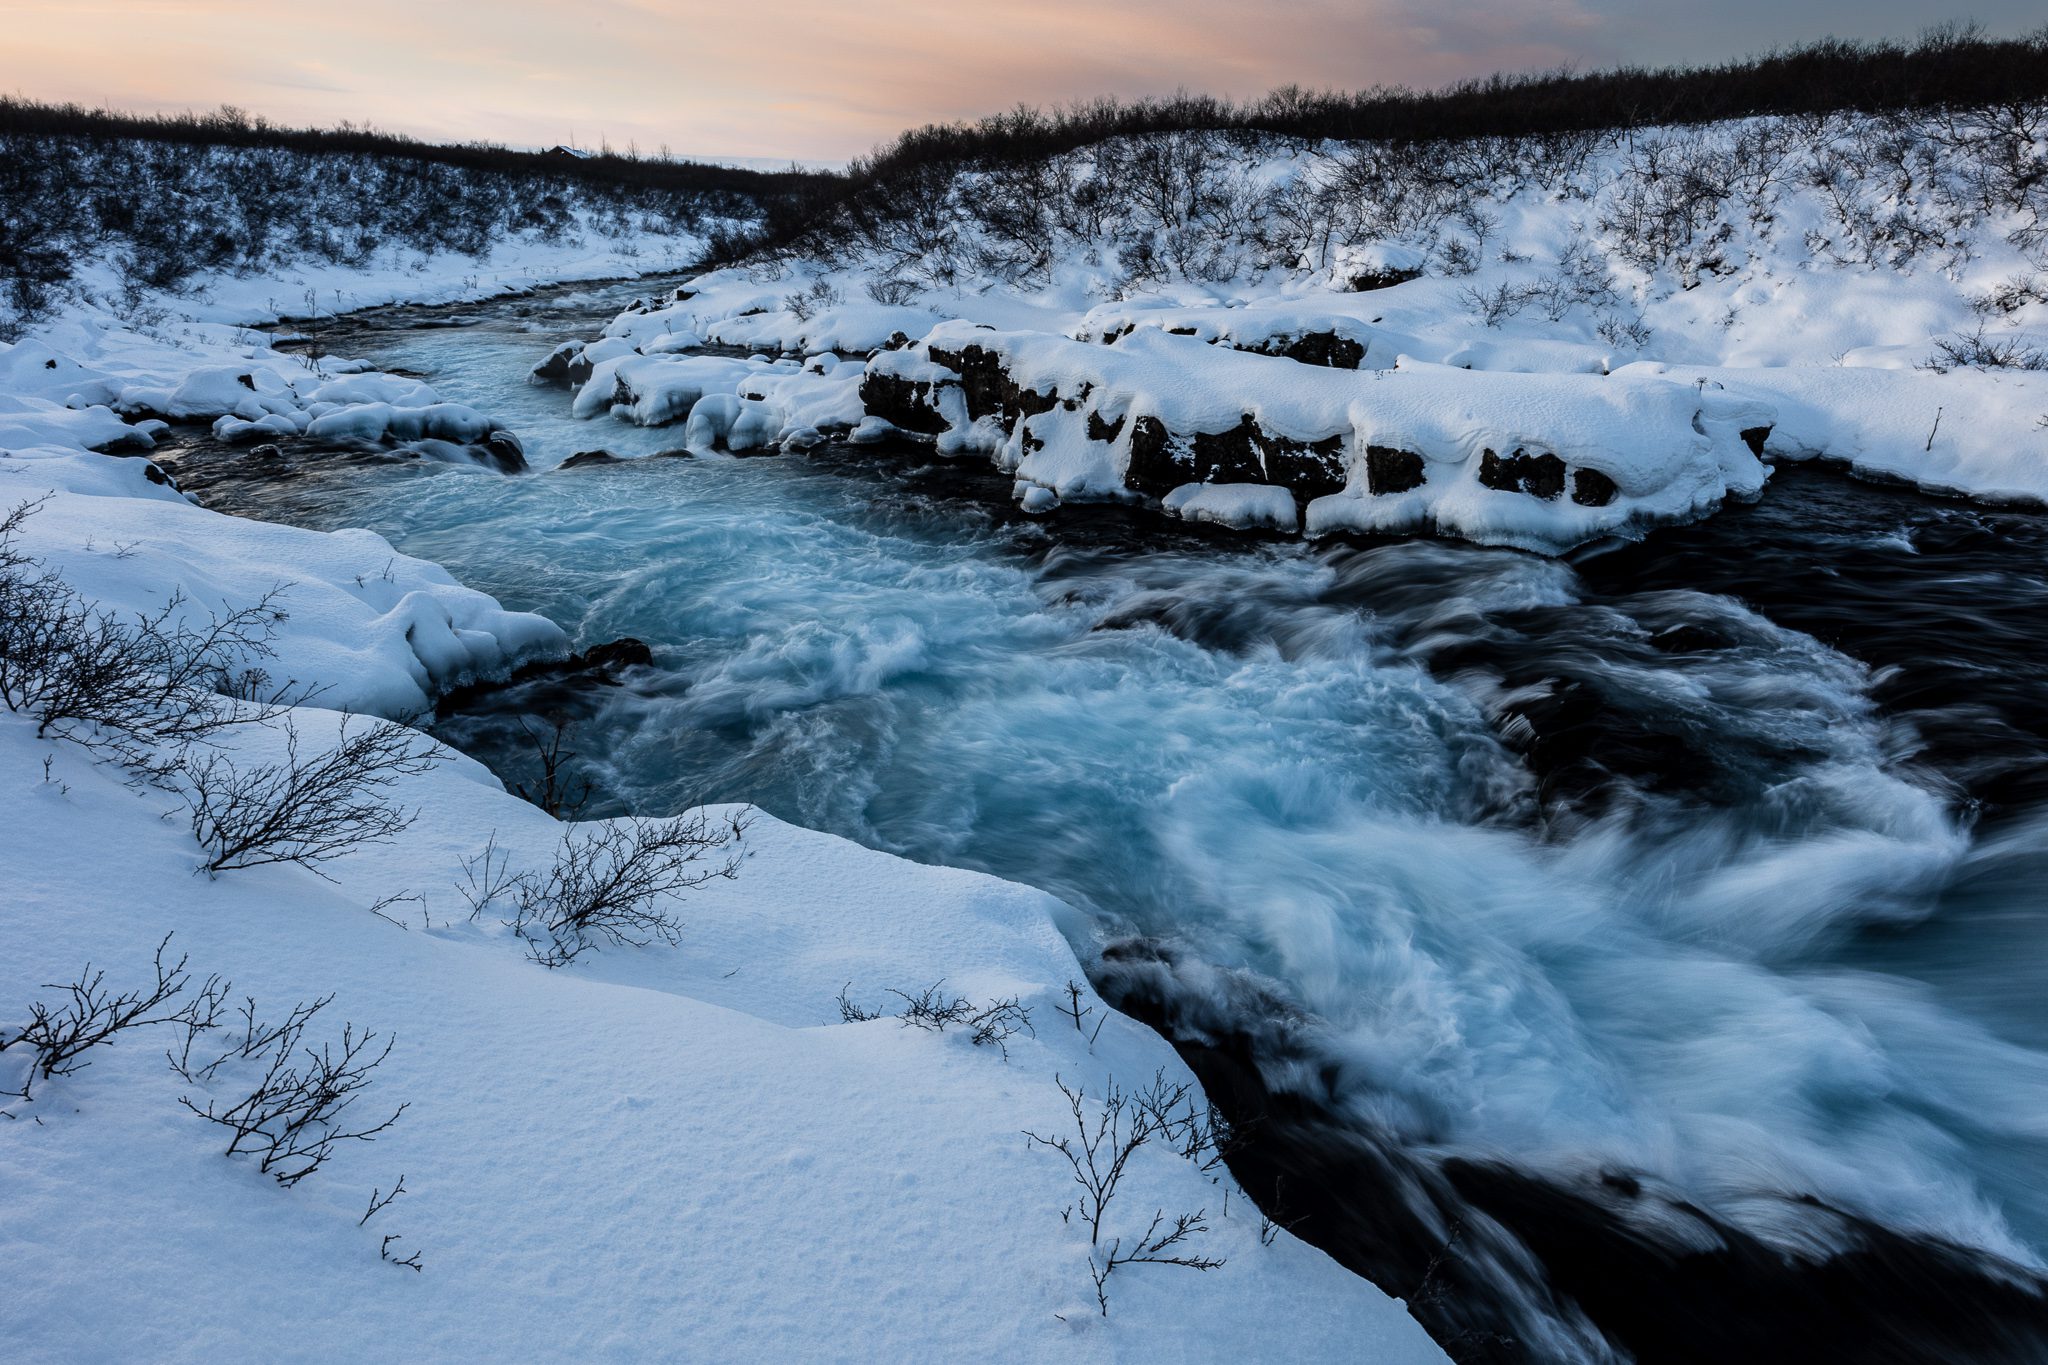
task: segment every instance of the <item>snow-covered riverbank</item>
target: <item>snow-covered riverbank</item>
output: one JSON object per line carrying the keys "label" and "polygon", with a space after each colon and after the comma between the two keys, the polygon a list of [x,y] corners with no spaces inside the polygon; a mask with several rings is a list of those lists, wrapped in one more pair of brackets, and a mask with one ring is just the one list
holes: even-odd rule
{"label": "snow-covered riverbank", "polygon": [[[782,247],[621,314],[592,345],[551,356],[541,373],[578,383],[577,413],[653,424],[688,421],[702,395],[720,400],[687,439],[702,448],[803,448],[824,433],[903,434],[1007,470],[1027,511],[1075,500],[1141,502],[1187,518],[1318,535],[1349,531],[1427,532],[1556,552],[1595,538],[1692,520],[1765,487],[1765,461],[1835,461],[1862,475],[1995,502],[2048,503],[2048,282],[2038,141],[1991,115],[1780,120],[1430,148],[1239,141],[1195,133],[1136,138],[997,169],[958,168],[891,199],[889,186]],[[689,354],[704,343],[760,350],[753,362]]]}
{"label": "snow-covered riverbank", "polygon": [[[481,855],[539,874],[603,828],[566,826],[450,751],[387,793],[416,819],[396,838],[321,864],[203,873],[180,788],[149,786],[14,711],[0,715],[0,760],[17,808],[0,833],[12,893],[0,913],[0,1037],[11,1039],[91,963],[114,991],[147,984],[156,943],[255,999],[264,1019],[332,994],[322,1018],[397,1039],[364,1110],[408,1105],[399,1122],[287,1190],[178,1102],[234,1099],[166,1069],[177,1024],[134,1030],[0,1107],[0,1182],[10,1191],[0,1250],[14,1270],[0,1312],[0,1336],[31,1359],[309,1359],[348,1355],[836,1359],[937,1352],[974,1358],[1219,1359],[1361,1352],[1388,1361],[1443,1358],[1399,1303],[1262,1219],[1224,1173],[1157,1135],[1137,1151],[1092,1249],[1066,1160],[1022,1135],[1074,1129],[1063,1078],[1092,1126],[1112,1085],[1127,1094],[1191,1079],[1169,1046],[1080,989],[1081,1027],[1058,1012],[1079,972],[1049,896],[985,876],[916,865],[757,815],[736,877],[683,898],[679,943],[606,947],[550,971],[492,907],[473,920],[463,886]],[[145,459],[91,453],[101,445],[146,451],[155,415],[306,430],[337,420],[357,439],[394,447],[489,437],[419,383],[329,362],[321,374],[234,325],[263,315],[230,310],[229,321],[163,318],[144,330],[79,313],[0,352],[0,500],[35,504],[14,543],[99,608],[126,618],[184,594],[176,620],[248,607],[281,586],[271,684],[320,688],[317,702],[216,736],[229,764],[283,761],[286,720],[305,754],[337,742],[338,708],[404,716],[453,683],[568,648],[557,627],[498,604],[367,532],[322,533],[225,517],[192,505]],[[978,1007],[1014,997],[1032,1025],[998,1043],[901,1024],[898,998],[938,983]],[[1089,1269],[1161,1232],[1154,1211],[1200,1222],[1170,1254],[1222,1260],[1215,1270],[1127,1262],[1108,1281],[1105,1317]],[[0,1089],[28,1083],[26,1048],[0,1052]],[[370,1193],[404,1176],[406,1195],[359,1227]],[[420,1273],[379,1260],[389,1233],[395,1258],[419,1251]]]}

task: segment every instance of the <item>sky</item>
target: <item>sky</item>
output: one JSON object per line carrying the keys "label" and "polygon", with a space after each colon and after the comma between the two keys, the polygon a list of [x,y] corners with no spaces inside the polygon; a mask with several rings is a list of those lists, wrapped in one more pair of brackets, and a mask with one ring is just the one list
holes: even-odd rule
{"label": "sky", "polygon": [[[1105,94],[1131,96],[1189,90],[1247,98],[1281,85],[1350,89],[1385,83],[1424,87],[1498,70],[1720,60],[1818,36],[1906,38],[1957,13],[1944,5],[1890,0],[1416,0],[641,0],[0,0],[0,91],[146,112],[236,105],[284,123],[330,125],[345,119],[440,140],[482,139],[532,147],[568,142],[719,159],[838,161],[863,152],[909,126]],[[1981,0],[1972,14],[1996,34],[2018,34],[2044,22],[2039,0]]]}

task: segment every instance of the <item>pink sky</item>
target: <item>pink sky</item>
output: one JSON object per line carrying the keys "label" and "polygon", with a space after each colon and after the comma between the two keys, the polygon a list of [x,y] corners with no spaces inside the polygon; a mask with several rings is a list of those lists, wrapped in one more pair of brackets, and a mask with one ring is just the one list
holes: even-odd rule
{"label": "pink sky", "polygon": [[[1381,82],[1424,86],[1501,69],[1721,56],[1820,31],[1781,33],[1783,6],[1728,0],[1717,14],[1719,49],[1696,51],[1648,11],[1698,16],[1692,4],[1619,5],[1616,0],[962,0],[776,0],[772,3],[692,0],[32,0],[0,0],[0,86],[29,96],[148,110],[239,105],[282,122],[328,124],[344,118],[439,139],[479,138],[531,146],[571,140],[706,156],[838,159],[861,152],[909,125],[1103,93],[1167,93],[1178,87],[1246,97],[1285,83],[1350,88]],[[1882,32],[1912,32],[1909,0],[1872,0],[1848,11]]]}

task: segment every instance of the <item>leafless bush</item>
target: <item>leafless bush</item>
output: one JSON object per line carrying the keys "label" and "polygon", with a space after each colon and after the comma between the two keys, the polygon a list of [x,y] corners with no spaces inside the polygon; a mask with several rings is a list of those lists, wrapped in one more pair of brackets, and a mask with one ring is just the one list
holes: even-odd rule
{"label": "leafless bush", "polygon": [[1650,337],[1650,329],[1641,317],[1622,313],[1611,313],[1601,318],[1596,327],[1596,334],[1611,345],[1620,349],[1639,349],[1648,344]]}
{"label": "leafless bush", "polygon": [[160,775],[168,755],[210,740],[229,726],[270,719],[288,704],[309,699],[305,690],[276,684],[260,663],[272,655],[275,636],[287,617],[279,605],[284,587],[273,588],[252,605],[208,614],[205,624],[188,623],[185,597],[176,592],[156,610],[128,617],[95,607],[17,546],[19,532],[41,503],[20,504],[0,520],[0,705],[35,718],[39,735],[57,734],[108,752],[139,770]]}
{"label": "leafless bush", "polygon": [[1471,286],[1461,291],[1460,300],[1489,328],[1498,328],[1506,321],[1519,314],[1530,301],[1529,292],[1508,282],[1502,282],[1488,292]]}
{"label": "leafless bush", "polygon": [[251,1091],[229,1104],[208,1096],[203,1106],[188,1095],[179,1100],[190,1111],[232,1133],[225,1155],[254,1155],[260,1170],[288,1188],[319,1170],[342,1141],[371,1141],[394,1124],[409,1105],[402,1103],[383,1120],[358,1126],[348,1113],[374,1082],[374,1073],[389,1055],[395,1040],[387,1037],[378,1049],[379,1034],[345,1023],[338,1041],[306,1044],[305,1029],[331,1001],[331,996],[295,1006],[281,1024],[258,1024],[253,1001],[248,1004],[244,1037],[212,1063],[185,1072],[188,1080],[206,1082],[238,1061],[260,1062],[264,1068]]}
{"label": "leafless bush", "polygon": [[400,1234],[386,1234],[380,1247],[380,1258],[389,1263],[413,1269],[417,1272],[424,1271],[420,1252],[416,1250],[403,1258],[392,1253],[391,1244],[402,1239]]}
{"label": "leafless bush", "polygon": [[[932,1032],[944,1033],[948,1027],[958,1026],[967,1029],[974,1046],[995,1046],[1007,1060],[1007,1042],[1021,1033],[1035,1034],[1030,1011],[1015,997],[998,998],[978,1006],[965,997],[946,994],[943,979],[913,994],[892,988],[887,992],[902,1001],[904,1007],[894,1015],[906,1027],[915,1027]],[[836,999],[843,1023],[865,1022],[888,1016],[886,1011],[865,1009],[849,998],[850,982]]]}
{"label": "leafless bush", "polygon": [[2048,302],[2048,280],[2038,273],[2028,272],[2010,276],[1983,294],[1971,297],[1970,304],[1973,310],[1981,315],[2008,315],[2032,304]]}
{"label": "leafless bush", "polygon": [[918,294],[918,285],[912,280],[889,277],[880,277],[868,281],[864,289],[873,300],[886,306],[904,306],[912,302]]}
{"label": "leafless bush", "polygon": [[849,980],[835,999],[843,1023],[852,1023],[869,1022],[885,1016],[881,1010],[869,1010],[852,1001],[849,994],[852,984]]}
{"label": "leafless bush", "polygon": [[53,1007],[37,1001],[29,1005],[30,1022],[10,1036],[0,1036],[0,1053],[19,1046],[28,1048],[29,1063],[18,1090],[2,1092],[24,1100],[31,1100],[34,1081],[70,1075],[91,1063],[82,1059],[91,1048],[110,1043],[123,1031],[178,1021],[184,1013],[169,1007],[189,983],[184,955],[167,967],[163,958],[171,937],[168,933],[156,947],[153,985],[111,994],[105,983],[105,973],[87,965],[77,980],[65,986],[47,982],[45,988],[65,992],[64,1002]]}
{"label": "leafless bush", "polygon": [[243,767],[223,752],[209,752],[180,760],[177,780],[186,794],[193,833],[207,856],[202,868],[209,872],[289,862],[312,870],[363,845],[389,841],[410,826],[417,813],[389,804],[384,794],[402,778],[428,771],[438,759],[437,745],[403,726],[378,721],[350,732],[355,718],[346,718],[335,748],[309,757],[301,753],[298,729],[288,720],[284,721],[285,759]]}
{"label": "leafless bush", "polygon": [[1095,1041],[1108,1018],[1108,1012],[1104,1011],[1091,1032],[1084,1027],[1084,1019],[1099,1012],[1094,1005],[1082,1006],[1084,987],[1078,982],[1070,978],[1063,989],[1067,999],[1067,1004],[1055,1007],[1061,1015],[1070,1019],[1077,1032],[1088,1038],[1091,1053]]}
{"label": "leafless bush", "polygon": [[534,959],[549,967],[561,966],[602,942],[631,946],[679,942],[681,926],[668,905],[676,896],[712,881],[736,876],[742,855],[738,846],[745,829],[744,815],[733,815],[716,824],[702,810],[669,819],[629,819],[609,822],[591,831],[572,830],[563,836],[552,864],[544,871],[513,872],[494,835],[483,851],[464,864],[466,883],[457,886],[472,906],[472,919],[494,904],[509,902],[511,927],[528,941]]}
{"label": "leafless bush", "polygon": [[1461,238],[1453,238],[1443,243],[1439,250],[1440,267],[1446,276],[1461,277],[1475,273],[1479,265],[1479,256],[1475,249]]}
{"label": "leafless bush", "polygon": [[572,725],[561,716],[549,716],[547,732],[537,732],[523,716],[519,724],[534,754],[539,770],[533,781],[516,783],[513,788],[515,794],[558,819],[571,820],[578,818],[586,807],[592,794],[591,784],[585,779],[570,775],[569,766],[579,755],[564,747]]}
{"label": "leafless bush", "polygon": [[1170,1081],[1161,1070],[1144,1089],[1132,1092],[1132,1099],[1149,1120],[1155,1138],[1206,1174],[1213,1174],[1241,1144],[1242,1134],[1213,1104],[1204,1100],[1197,1105],[1198,1092],[1192,1084]]}
{"label": "leafless bush", "polygon": [[1120,1267],[1141,1264],[1171,1265],[1203,1271],[1222,1267],[1224,1259],[1199,1255],[1189,1247],[1190,1240],[1208,1231],[1205,1210],[1168,1216],[1163,1208],[1154,1212],[1144,1233],[1132,1238],[1104,1231],[1108,1215],[1135,1154],[1155,1138],[1170,1138],[1173,1129],[1162,1127],[1160,1113],[1171,1112],[1174,1101],[1162,1072],[1152,1090],[1138,1095],[1119,1089],[1112,1080],[1105,1083],[1103,1100],[1092,1122],[1085,1108],[1085,1090],[1055,1079],[1068,1103],[1074,1126],[1073,1134],[1057,1133],[1049,1136],[1026,1131],[1027,1144],[1057,1153],[1066,1161],[1081,1195],[1062,1215],[1078,1214],[1090,1233],[1089,1270],[1102,1316],[1108,1313],[1107,1282]]}
{"label": "leafless bush", "polygon": [[2036,344],[2022,334],[2014,333],[1997,336],[1987,335],[1984,324],[1980,323],[1972,332],[1955,334],[1935,341],[1933,354],[1918,367],[1943,374],[1954,368],[2048,370],[2048,349]]}
{"label": "leafless bush", "polygon": [[836,306],[843,302],[843,295],[825,279],[814,280],[807,290],[787,295],[783,301],[783,307],[801,322],[809,322],[817,313]]}

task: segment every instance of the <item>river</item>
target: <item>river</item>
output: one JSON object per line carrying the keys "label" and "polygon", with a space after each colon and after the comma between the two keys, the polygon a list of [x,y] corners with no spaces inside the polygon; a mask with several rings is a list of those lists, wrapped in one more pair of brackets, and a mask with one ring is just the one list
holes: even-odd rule
{"label": "river", "polygon": [[1760,505],[1566,560],[1415,539],[1316,545],[1210,534],[1102,508],[1032,521],[1007,505],[1007,479],[918,452],[831,448],[802,457],[662,459],[554,471],[575,450],[648,454],[677,445],[676,432],[571,420],[567,393],[524,381],[555,341],[594,333],[641,285],[555,289],[538,298],[340,319],[326,345],[413,373],[515,427],[537,472],[516,477],[454,465],[341,465],[288,479],[224,479],[204,494],[223,510],[317,527],[362,526],[592,643],[630,634],[653,645],[657,662],[610,689],[515,688],[440,721],[439,734],[515,777],[531,762],[521,719],[558,712],[599,815],[735,800],[914,859],[980,869],[1051,890],[1077,911],[1066,929],[1104,991],[1172,1036],[1246,1134],[1233,1166],[1264,1207],[1400,1295],[1461,1359],[2040,1359],[2048,1350],[2040,1281],[2048,1229],[2048,519],[1860,485],[1822,469],[1780,469]]}

